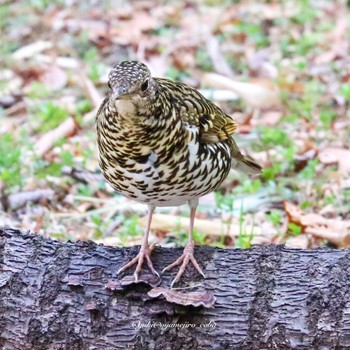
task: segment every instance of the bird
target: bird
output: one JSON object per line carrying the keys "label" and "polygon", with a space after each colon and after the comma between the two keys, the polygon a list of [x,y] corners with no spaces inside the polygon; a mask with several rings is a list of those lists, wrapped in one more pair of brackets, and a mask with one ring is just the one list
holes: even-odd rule
{"label": "bird", "polygon": [[237,128],[237,123],[221,109],[195,89],[183,83],[164,78],[153,77],[147,65],[138,61],[122,61],[114,66],[108,76],[108,92],[96,115],[97,146],[99,155],[99,165],[106,180],[117,192],[128,198],[148,205],[148,220],[139,252],[132,260],[121,267],[116,274],[120,274],[135,265],[134,282],[138,282],[140,273],[145,262],[152,273],[160,277],[151,260],[151,254],[155,247],[155,243],[149,245],[149,235],[153,213],[157,207],[179,206],[188,203],[190,210],[190,223],[188,240],[181,256],[175,261],[163,269],[162,273],[179,266],[178,272],[171,283],[171,289],[179,281],[190,261],[201,276],[206,276],[194,256],[193,230],[199,198],[217,189],[229,174],[231,168],[249,174],[260,174],[263,168],[250,157],[243,155],[234,140],[233,135]]}

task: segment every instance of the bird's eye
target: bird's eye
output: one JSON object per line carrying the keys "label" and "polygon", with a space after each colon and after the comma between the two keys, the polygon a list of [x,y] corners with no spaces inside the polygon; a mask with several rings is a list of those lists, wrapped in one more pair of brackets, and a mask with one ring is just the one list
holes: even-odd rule
{"label": "bird's eye", "polygon": [[141,86],[141,91],[144,92],[147,90],[149,83],[147,79],[146,82],[145,80]]}

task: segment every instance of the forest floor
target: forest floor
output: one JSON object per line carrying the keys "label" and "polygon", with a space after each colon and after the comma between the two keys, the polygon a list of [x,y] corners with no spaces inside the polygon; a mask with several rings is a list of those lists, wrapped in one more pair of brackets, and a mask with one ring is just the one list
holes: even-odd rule
{"label": "forest floor", "polygon": [[[291,247],[310,248],[325,245],[332,247],[350,247],[350,63],[349,4],[341,0],[247,1],[178,1],[170,2],[151,0],[130,2],[96,1],[31,0],[29,1],[0,1],[0,224],[32,231],[62,240],[93,240],[107,244],[127,245],[140,244],[145,222],[146,207],[118,195],[104,182],[98,167],[94,120],[97,109],[107,90],[107,75],[113,65],[126,59],[143,61],[150,66],[154,75],[182,81],[198,89],[240,123],[236,138],[238,144],[265,168],[261,177],[252,178],[239,174],[231,174],[218,191],[203,198],[197,214],[195,239],[198,244],[245,248],[255,244],[284,243]],[[153,222],[151,240],[165,246],[183,245],[187,237],[189,212],[187,207],[158,209]]]}

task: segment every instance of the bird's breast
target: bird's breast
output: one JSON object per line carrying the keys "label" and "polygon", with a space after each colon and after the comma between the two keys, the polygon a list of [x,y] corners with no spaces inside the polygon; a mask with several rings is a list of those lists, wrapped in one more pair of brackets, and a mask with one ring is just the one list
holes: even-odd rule
{"label": "bird's breast", "polygon": [[138,157],[131,150],[122,157],[115,157],[108,159],[100,155],[100,164],[106,178],[115,189],[125,196],[147,204],[158,206],[176,206],[186,203],[189,199],[197,198],[215,189],[225,178],[229,171],[231,163],[230,147],[227,141],[215,144],[204,144],[200,143],[198,127],[186,125],[183,135],[178,140],[169,139],[157,144],[162,147],[138,146]]}

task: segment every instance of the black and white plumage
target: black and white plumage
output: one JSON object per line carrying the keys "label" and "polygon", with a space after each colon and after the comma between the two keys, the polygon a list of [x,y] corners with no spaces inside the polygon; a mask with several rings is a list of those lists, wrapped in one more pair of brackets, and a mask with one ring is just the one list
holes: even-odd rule
{"label": "black and white plumage", "polygon": [[145,64],[134,61],[124,61],[113,68],[109,75],[109,93],[102,103],[96,117],[98,147],[99,151],[99,163],[105,177],[115,190],[127,197],[149,205],[149,223],[139,255],[121,269],[123,271],[136,263],[135,277],[136,281],[145,258],[152,272],[156,273],[150,259],[150,254],[153,248],[148,245],[148,236],[153,210],[158,206],[176,206],[189,203],[191,210],[190,238],[182,256],[165,270],[181,264],[179,271],[172,284],[179,280],[190,259],[199,272],[204,275],[193,256],[193,243],[192,234],[195,211],[200,197],[215,190],[227,176],[232,167],[250,174],[259,174],[262,168],[251,159],[242,155],[232,137],[237,125],[235,121],[194,89],[182,83],[160,78],[154,78]]}

